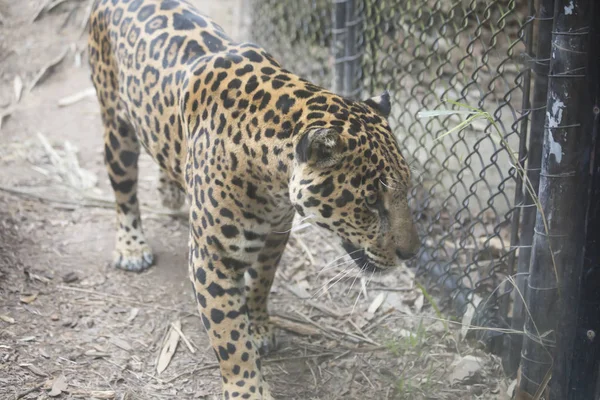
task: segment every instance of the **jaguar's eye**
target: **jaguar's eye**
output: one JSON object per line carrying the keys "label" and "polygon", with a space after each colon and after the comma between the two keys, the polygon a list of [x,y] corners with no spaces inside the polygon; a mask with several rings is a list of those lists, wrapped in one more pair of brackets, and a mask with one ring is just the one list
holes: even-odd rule
{"label": "jaguar's eye", "polygon": [[367,193],[366,200],[367,205],[371,206],[375,206],[378,200],[378,193],[376,192],[372,192],[368,194]]}

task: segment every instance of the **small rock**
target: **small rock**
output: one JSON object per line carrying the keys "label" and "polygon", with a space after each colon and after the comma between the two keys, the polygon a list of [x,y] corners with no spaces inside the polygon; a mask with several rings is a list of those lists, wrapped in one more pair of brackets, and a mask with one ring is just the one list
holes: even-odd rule
{"label": "small rock", "polygon": [[59,316],[56,314],[52,314],[50,318],[51,318],[52,321],[57,321],[59,320]]}
{"label": "small rock", "polygon": [[71,272],[66,273],[62,278],[64,283],[71,283],[76,281],[80,279],[79,278],[78,275],[74,272],[71,271]]}
{"label": "small rock", "polygon": [[452,372],[448,375],[448,380],[451,384],[459,382],[463,382],[477,374],[479,374],[485,362],[484,358],[468,355],[459,359],[452,364]]}

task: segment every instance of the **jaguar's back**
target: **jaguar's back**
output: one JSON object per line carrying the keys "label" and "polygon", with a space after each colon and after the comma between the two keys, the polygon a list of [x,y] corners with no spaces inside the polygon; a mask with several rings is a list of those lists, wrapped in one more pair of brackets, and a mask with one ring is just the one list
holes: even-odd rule
{"label": "jaguar's back", "polygon": [[[97,0],[93,8],[90,23],[89,55],[93,81],[101,103],[103,121],[117,132],[108,132],[109,143],[117,144],[114,135],[123,136],[124,130],[137,132],[142,144],[170,176],[181,183],[182,162],[185,158],[186,138],[180,112],[181,95],[189,70],[204,56],[233,49],[235,45],[217,24],[202,15],[191,5],[185,1],[165,0]],[[110,148],[117,151],[116,156],[122,155],[118,148]]]}

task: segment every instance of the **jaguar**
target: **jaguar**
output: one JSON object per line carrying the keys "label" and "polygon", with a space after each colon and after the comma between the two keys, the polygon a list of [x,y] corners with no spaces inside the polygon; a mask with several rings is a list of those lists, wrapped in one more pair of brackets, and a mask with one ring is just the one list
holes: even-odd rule
{"label": "jaguar", "polygon": [[417,253],[420,242],[407,201],[411,173],[388,123],[391,106],[388,92],[362,101],[344,98],[309,82],[283,68],[268,52],[255,44],[234,42],[221,27],[184,0],[95,0],[89,20],[89,63],[104,126],[104,157],[116,203],[117,227],[113,266],[128,271],[142,271],[153,265],[154,257],[143,230],[137,193],[139,152],[142,146],[160,166],[158,188],[163,205],[176,210],[189,202],[189,273],[200,314],[220,367],[223,399],[273,400],[261,367],[261,356],[276,348],[274,330],[269,320],[267,301],[275,273],[287,242],[295,213],[335,235],[363,272],[385,272]]}

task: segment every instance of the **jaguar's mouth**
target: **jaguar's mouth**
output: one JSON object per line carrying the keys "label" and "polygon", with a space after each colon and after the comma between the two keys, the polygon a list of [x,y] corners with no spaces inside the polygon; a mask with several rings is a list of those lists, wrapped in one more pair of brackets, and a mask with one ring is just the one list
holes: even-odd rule
{"label": "jaguar's mouth", "polygon": [[350,257],[354,260],[356,264],[362,272],[381,273],[385,271],[385,269],[380,267],[370,259],[370,258],[363,249],[360,249],[349,243],[344,241],[342,245]]}

